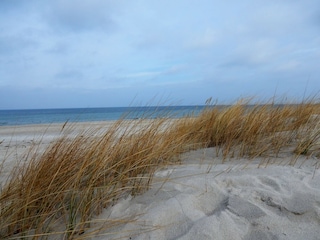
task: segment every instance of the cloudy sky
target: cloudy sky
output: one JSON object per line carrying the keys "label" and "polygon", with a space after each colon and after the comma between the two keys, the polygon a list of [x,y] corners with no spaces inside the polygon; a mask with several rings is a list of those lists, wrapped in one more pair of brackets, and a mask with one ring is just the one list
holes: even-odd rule
{"label": "cloudy sky", "polygon": [[210,97],[222,103],[233,101],[241,97],[255,96],[261,99],[267,99],[274,95],[296,99],[315,94],[320,90],[320,0],[230,0],[226,1],[210,0],[47,0],[0,0],[0,109],[122,106],[148,104],[155,99],[175,104],[185,105],[202,104]]}

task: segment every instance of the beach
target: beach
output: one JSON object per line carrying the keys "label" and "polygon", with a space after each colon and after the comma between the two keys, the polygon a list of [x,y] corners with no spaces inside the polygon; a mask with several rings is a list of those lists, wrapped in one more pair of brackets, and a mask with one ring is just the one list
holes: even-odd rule
{"label": "beach", "polygon": [[[181,163],[159,169],[155,173],[149,190],[134,197],[130,195],[120,199],[112,206],[106,208],[99,214],[94,216],[91,228],[100,230],[91,235],[90,239],[217,239],[243,239],[247,240],[260,239],[307,239],[313,240],[320,239],[320,160],[315,156],[295,156],[288,151],[281,154],[277,157],[248,159],[244,158],[224,160],[221,156],[217,156],[216,149],[214,147],[188,151],[180,156]],[[17,161],[21,161],[31,147],[37,147],[39,152],[45,150],[48,145],[64,133],[78,135],[89,127],[106,129],[111,126],[113,122],[74,123],[71,128],[67,128],[62,124],[29,125],[0,127],[0,154],[4,162],[1,174],[2,184]],[[109,227],[110,222],[124,222],[115,226]]]}
{"label": "beach", "polygon": [[0,126],[0,161],[3,162],[2,166],[1,179],[4,179],[15,164],[23,159],[28,153],[30,148],[36,148],[37,151],[41,152],[45,150],[53,141],[66,134],[70,136],[79,134],[88,128],[107,128],[115,122],[113,121],[100,121],[95,122],[80,122],[67,125],[63,123],[39,124],[4,126]]}

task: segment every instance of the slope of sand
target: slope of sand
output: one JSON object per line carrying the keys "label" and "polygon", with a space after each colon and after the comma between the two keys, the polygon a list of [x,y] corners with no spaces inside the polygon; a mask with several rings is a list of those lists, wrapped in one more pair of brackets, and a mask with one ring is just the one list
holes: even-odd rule
{"label": "slope of sand", "polygon": [[273,163],[268,163],[258,159],[253,161],[241,160],[225,163],[215,157],[215,149],[204,149],[191,152],[183,155],[183,165],[156,171],[153,185],[149,191],[139,197],[123,199],[113,207],[104,211],[97,219],[119,219],[131,216],[136,216],[136,221],[117,228],[110,229],[100,236],[93,239],[213,239],[230,240],[243,239],[248,240],[261,239],[308,239],[313,240],[320,239],[320,179],[319,160],[313,159],[306,161],[301,157],[293,167],[289,165],[291,157],[272,159]]}
{"label": "slope of sand", "polygon": [[[107,226],[111,220],[128,219],[135,219],[135,221],[102,231],[91,239],[219,239],[224,240],[249,239],[303,239],[310,240],[320,239],[320,180],[319,159],[312,157],[306,161],[302,157],[292,166],[293,155],[287,154],[277,159],[273,158],[268,161],[259,159],[251,161],[243,159],[230,161],[223,163],[221,159],[216,157],[215,149],[202,149],[181,155],[182,164],[157,171],[150,190],[140,196],[121,199],[113,206],[105,210],[95,219],[97,223],[93,225],[91,229]],[[1,183],[9,173],[15,162],[21,160],[27,149],[36,143],[42,142],[38,146],[40,150],[45,148],[51,142],[60,136],[62,124],[53,125],[41,125],[6,127],[0,127],[0,161],[6,160],[1,167]],[[88,125],[84,123],[75,125],[73,132],[80,133]],[[92,123],[99,127],[108,127],[110,123]]]}

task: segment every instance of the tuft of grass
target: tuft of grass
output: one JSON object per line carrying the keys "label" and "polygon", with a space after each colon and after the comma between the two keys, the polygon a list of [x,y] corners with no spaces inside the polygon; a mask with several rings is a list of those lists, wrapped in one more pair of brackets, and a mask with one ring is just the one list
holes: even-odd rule
{"label": "tuft of grass", "polygon": [[130,122],[123,120],[116,121],[110,129],[89,129],[74,137],[64,136],[54,142],[42,155],[30,154],[28,161],[22,163],[11,175],[10,180],[2,190],[0,197],[0,238],[7,238],[29,236],[40,236],[54,234],[55,226],[64,225],[63,231],[67,238],[72,238],[77,235],[85,233],[86,229],[90,229],[90,219],[101,212],[105,208],[115,203],[119,198],[129,194],[136,195],[147,190],[154,171],[160,166],[169,163],[179,152],[179,143],[173,145],[174,140],[164,138],[170,135],[166,131],[169,120],[165,118],[148,120],[143,119]]}
{"label": "tuft of grass", "polygon": [[[272,103],[268,104],[258,104],[250,105],[248,101],[242,100],[231,106],[223,109],[209,107],[201,113],[198,117],[181,119],[174,132],[184,131],[186,136],[185,142],[194,143],[194,146],[209,147],[215,147],[217,156],[222,155],[224,159],[232,157],[247,157],[251,158],[265,156],[278,156],[281,151],[300,142],[299,145],[304,146],[304,144],[318,146],[319,132],[314,130],[319,128],[319,105],[312,102],[297,104],[288,104],[276,105]],[[303,152],[295,151],[297,155]],[[310,135],[311,131],[315,132]]]}
{"label": "tuft of grass", "polygon": [[[0,195],[0,238],[5,239],[25,238],[40,239],[49,237],[82,238],[91,234],[92,219],[104,209],[116,203],[118,199],[128,195],[134,196],[145,192],[149,186],[155,171],[161,167],[179,163],[179,154],[194,149],[215,147],[217,157],[222,155],[223,159],[249,157],[247,158],[277,156],[290,147],[295,154],[319,154],[320,124],[319,117],[320,111],[319,104],[312,101],[295,104],[276,105],[272,103],[251,105],[249,100],[242,100],[229,107],[221,108],[210,105],[198,115],[174,119],[165,117],[150,119],[150,117],[131,121],[121,119],[115,122],[108,128],[89,128],[74,136],[66,134],[54,142],[41,154],[38,149],[30,149],[26,157],[28,161],[22,161],[12,172],[6,184],[2,189]],[[71,127],[64,124],[62,130],[66,129],[70,132]],[[120,224],[132,218],[117,222]],[[110,221],[110,226],[117,224]]]}

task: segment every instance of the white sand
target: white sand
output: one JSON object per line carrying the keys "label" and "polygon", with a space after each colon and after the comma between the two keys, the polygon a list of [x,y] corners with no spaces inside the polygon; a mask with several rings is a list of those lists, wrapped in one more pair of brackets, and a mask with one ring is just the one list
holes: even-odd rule
{"label": "white sand", "polygon": [[[288,155],[278,159],[271,159],[273,163],[259,165],[262,161],[258,159],[250,162],[244,159],[222,163],[220,159],[215,157],[215,149],[204,149],[182,154],[182,165],[160,170],[156,172],[151,189],[145,193],[134,198],[130,197],[121,200],[115,205],[106,210],[94,220],[102,219],[93,227],[100,227],[105,223],[123,218],[136,219],[136,221],[106,230],[92,239],[228,239],[232,240],[241,239],[303,239],[310,240],[320,239],[320,160],[315,158],[309,159],[300,158],[294,166],[288,165],[293,155]],[[5,177],[15,160],[19,159],[23,154],[33,143],[34,139],[41,140],[43,148],[58,136],[62,125],[33,125],[35,126],[0,127],[0,159],[7,159],[5,169],[1,174],[1,178]],[[77,129],[81,131],[85,125],[79,124]]]}
{"label": "white sand", "polygon": [[97,219],[116,219],[137,216],[137,221],[104,232],[105,235],[93,239],[219,239],[223,240],[250,239],[291,239],[320,239],[320,179],[319,160],[315,159],[304,162],[303,158],[299,159],[295,166],[288,166],[290,158],[272,159],[277,161],[270,165],[258,167],[261,160],[251,161],[241,160],[225,163],[215,157],[215,149],[205,149],[191,152],[183,155],[184,163],[180,166],[165,169],[157,172],[151,189],[143,195],[133,198],[124,199],[111,208],[104,211]]}

